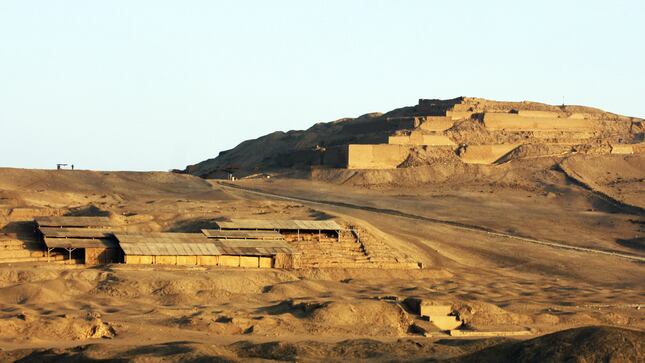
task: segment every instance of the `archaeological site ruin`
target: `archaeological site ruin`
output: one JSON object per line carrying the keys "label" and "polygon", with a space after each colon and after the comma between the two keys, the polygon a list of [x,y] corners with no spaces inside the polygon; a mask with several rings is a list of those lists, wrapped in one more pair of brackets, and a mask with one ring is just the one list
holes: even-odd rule
{"label": "archaeological site ruin", "polygon": [[[643,153],[645,149],[644,136],[645,125],[642,119],[617,115],[592,108],[579,106],[554,106],[531,102],[501,102],[469,97],[460,97],[449,100],[420,99],[416,106],[398,109],[384,114],[368,114],[355,119],[345,119],[325,124],[317,124],[308,130],[272,134],[243,143],[234,149],[220,153],[219,157],[188,167],[186,172],[201,176],[216,175],[224,168],[234,165],[247,173],[283,168],[320,169],[331,168],[362,169],[391,169],[445,163],[483,164],[488,165],[504,163],[513,160],[584,154],[590,155]],[[261,147],[261,153],[254,152],[256,147]]]}
{"label": "archaeological site ruin", "polygon": [[[531,102],[503,102],[463,97],[448,100],[420,99],[417,105],[314,125],[305,131],[276,132],[244,142],[214,158],[170,172],[93,171],[73,169],[0,169],[0,333],[0,361],[17,358],[35,361],[74,353],[81,361],[138,356],[141,343],[153,362],[167,355],[178,361],[215,356],[288,360],[314,356],[310,361],[361,360],[372,357],[375,362],[435,357],[486,357],[490,349],[508,349],[511,355],[524,344],[542,353],[562,338],[567,349],[586,345],[587,356],[638,357],[643,339],[643,246],[645,120],[582,106],[554,106]],[[623,345],[619,353],[613,351],[614,341]],[[596,354],[597,345],[611,350]]]}

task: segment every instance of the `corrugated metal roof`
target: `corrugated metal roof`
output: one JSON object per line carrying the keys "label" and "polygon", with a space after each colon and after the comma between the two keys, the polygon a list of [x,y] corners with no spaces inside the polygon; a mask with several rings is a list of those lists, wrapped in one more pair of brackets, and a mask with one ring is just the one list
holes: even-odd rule
{"label": "corrugated metal roof", "polygon": [[105,229],[79,228],[66,228],[44,227],[39,227],[40,232],[47,237],[56,237],[79,238],[107,238],[112,237],[112,231]]}
{"label": "corrugated metal roof", "polygon": [[260,256],[272,256],[278,253],[293,254],[294,250],[287,242],[279,240],[236,240],[228,239],[226,240],[216,240],[215,243],[222,253],[224,255]]}
{"label": "corrugated metal roof", "polygon": [[64,216],[51,216],[47,217],[36,217],[35,220],[39,227],[107,227],[111,226],[111,220],[107,217],[86,217]]}
{"label": "corrugated metal roof", "polygon": [[116,233],[115,235],[126,255],[183,256],[204,256],[227,255],[256,256],[272,256],[278,253],[291,254],[295,252],[290,245],[283,240],[223,239],[207,238],[204,234],[188,233],[164,233],[134,234]]}
{"label": "corrugated metal roof", "polygon": [[57,238],[45,237],[44,239],[45,243],[48,248],[116,248],[117,244],[114,240],[106,239],[95,239],[73,238]]}
{"label": "corrugated metal roof", "polygon": [[206,236],[210,238],[227,239],[254,239],[279,240],[284,238],[279,232],[266,230],[262,231],[253,231],[231,230],[223,230],[203,229],[202,232]]}
{"label": "corrugated metal roof", "polygon": [[225,229],[258,230],[288,230],[319,231],[317,230],[334,231],[341,230],[342,228],[338,223],[333,220],[267,220],[245,219],[233,219],[229,222],[225,221],[221,221],[215,222],[220,229]]}
{"label": "corrugated metal roof", "polygon": [[164,256],[216,256],[222,254],[214,242],[204,242],[192,243],[188,242],[176,243],[169,243],[165,242],[159,243],[150,242],[134,243],[128,243],[120,242],[120,245],[126,255]]}
{"label": "corrugated metal roof", "polygon": [[199,233],[155,233],[137,234],[115,233],[121,247],[126,255],[143,255],[166,256],[208,256],[221,255],[216,245],[204,235]]}
{"label": "corrugated metal roof", "polygon": [[121,233],[117,232],[115,235],[120,243],[211,243],[212,241],[207,238],[204,234],[198,233],[165,233],[161,232],[151,233]]}

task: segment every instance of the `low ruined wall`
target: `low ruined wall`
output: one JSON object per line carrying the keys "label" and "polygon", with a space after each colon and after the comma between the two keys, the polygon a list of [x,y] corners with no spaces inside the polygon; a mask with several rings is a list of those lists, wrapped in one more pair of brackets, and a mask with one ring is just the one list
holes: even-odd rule
{"label": "low ruined wall", "polygon": [[397,145],[405,145],[410,144],[410,136],[408,135],[394,135],[388,137],[388,144]]}
{"label": "low ruined wall", "polygon": [[582,119],[562,118],[531,117],[523,116],[519,114],[503,113],[486,113],[484,116],[484,123],[486,128],[490,130],[532,131],[550,130],[567,131],[578,131],[593,128],[594,124],[591,120]]}
{"label": "low ruined wall", "polygon": [[474,113],[475,112],[465,111],[446,111],[445,116],[450,118],[453,120],[467,119],[472,117]]}
{"label": "low ruined wall", "polygon": [[610,146],[611,150],[611,154],[640,154],[645,153],[645,143],[637,143],[633,144],[611,144]]}
{"label": "low ruined wall", "polygon": [[204,265],[228,267],[266,268],[273,268],[273,257],[243,256],[232,256],[228,255],[216,256],[151,256],[129,255],[125,257],[125,264],[151,264],[174,265]]}
{"label": "low ruined wall", "polygon": [[632,145],[628,144],[612,144],[611,147],[611,154],[632,154],[634,153],[634,149]]}
{"label": "low ruined wall", "polygon": [[419,145],[442,146],[446,146],[455,145],[455,144],[449,137],[442,135],[422,135],[421,139],[421,143]]}
{"label": "low ruined wall", "polygon": [[368,145],[364,145],[352,144],[348,146],[348,158],[347,169],[388,169],[395,168],[403,162],[410,154],[410,147],[403,145],[390,144]]}
{"label": "low ruined wall", "polygon": [[495,145],[468,145],[464,151],[460,155],[461,160],[466,163],[479,164],[491,164],[498,160],[519,146],[516,144],[497,144]]}
{"label": "low ruined wall", "polygon": [[519,110],[517,114],[524,117],[541,118],[556,118],[560,117],[560,114],[556,112],[548,111],[523,110]]}
{"label": "low ruined wall", "polygon": [[420,129],[425,131],[440,132],[444,131],[454,126],[454,122],[451,117],[431,116],[425,117],[420,117]]}
{"label": "low ruined wall", "polygon": [[446,136],[442,135],[427,135],[415,133],[414,132],[410,135],[400,135],[390,136],[388,139],[388,144],[399,145],[422,145],[437,146],[441,146],[456,145],[451,139]]}

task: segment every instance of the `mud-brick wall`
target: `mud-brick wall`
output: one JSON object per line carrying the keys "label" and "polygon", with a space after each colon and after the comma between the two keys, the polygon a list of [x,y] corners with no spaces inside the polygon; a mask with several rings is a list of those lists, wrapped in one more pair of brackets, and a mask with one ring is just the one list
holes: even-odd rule
{"label": "mud-brick wall", "polygon": [[451,117],[435,116],[430,116],[421,118],[420,123],[420,129],[427,131],[439,132],[444,131],[454,126],[454,121]]}
{"label": "mud-brick wall", "polygon": [[551,111],[547,111],[525,110],[520,110],[516,113],[522,116],[526,117],[547,118],[557,118],[562,116],[562,114],[555,112]]}
{"label": "mud-brick wall", "polygon": [[410,147],[403,145],[379,144],[381,145],[355,145],[353,144],[348,146],[348,169],[390,169],[395,168],[408,158],[410,154]]}
{"label": "mud-brick wall", "polygon": [[405,145],[432,145],[436,146],[449,145],[455,145],[455,143],[446,136],[438,134],[431,134],[433,135],[424,134],[419,131],[412,131],[410,135],[396,135],[390,136],[388,140],[388,144]]}
{"label": "mud-brick wall", "polygon": [[266,268],[273,268],[273,258],[266,256],[233,256],[229,255],[215,256],[155,256],[129,255],[125,257],[126,264],[149,264],[172,265],[205,265],[231,267]]}
{"label": "mud-brick wall", "polygon": [[486,113],[484,116],[484,123],[486,128],[490,130],[532,131],[550,130],[571,131],[587,130],[593,128],[595,124],[593,120],[566,118],[527,117],[518,114],[504,113]]}
{"label": "mud-brick wall", "polygon": [[463,162],[475,164],[491,164],[498,160],[519,146],[518,144],[499,144],[495,145],[469,145],[466,149],[460,156]]}

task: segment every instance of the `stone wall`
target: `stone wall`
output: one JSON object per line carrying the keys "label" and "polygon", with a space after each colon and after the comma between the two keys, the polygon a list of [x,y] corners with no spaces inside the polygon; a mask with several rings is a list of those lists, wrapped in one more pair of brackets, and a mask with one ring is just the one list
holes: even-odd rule
{"label": "stone wall", "polygon": [[561,116],[559,113],[550,111],[546,111],[524,110],[519,110],[517,114],[524,117],[541,118],[557,118]]}
{"label": "stone wall", "polygon": [[610,144],[611,150],[611,154],[632,154],[634,153],[634,149],[633,145],[629,144],[612,144],[611,146]]}
{"label": "stone wall", "polygon": [[382,144],[374,145],[362,145],[352,144],[348,146],[348,156],[347,169],[388,169],[395,168],[408,158],[410,154],[410,147],[403,145]]}
{"label": "stone wall", "polygon": [[451,139],[446,136],[437,134],[424,134],[418,131],[413,131],[408,135],[399,135],[389,136],[388,140],[388,144],[403,145],[426,145],[435,146],[456,145]]}
{"label": "stone wall", "polygon": [[435,132],[441,132],[446,130],[454,126],[454,122],[452,117],[435,116],[428,116],[426,117],[422,117],[419,121],[421,130]]}
{"label": "stone wall", "polygon": [[593,121],[584,119],[568,118],[548,118],[540,116],[538,117],[533,116],[531,117],[508,113],[484,113],[484,123],[486,128],[494,131],[499,130],[522,131],[544,131],[548,130],[569,131],[582,131],[591,129],[594,125]]}
{"label": "stone wall", "polygon": [[470,111],[446,111],[445,116],[450,118],[453,120],[458,120],[471,118],[475,113]]}
{"label": "stone wall", "polygon": [[273,257],[243,256],[234,256],[230,255],[212,256],[159,256],[127,255],[125,258],[125,264],[141,264],[180,265],[208,265],[230,267],[268,268],[273,268]]}
{"label": "stone wall", "polygon": [[498,144],[494,145],[468,145],[459,155],[463,162],[474,164],[492,164],[519,146],[518,144]]}

